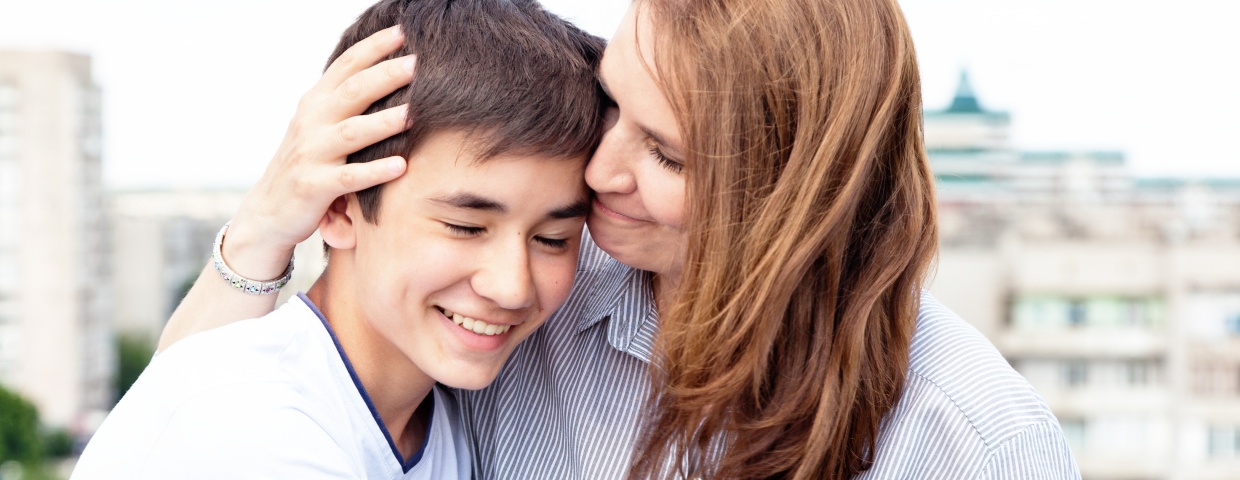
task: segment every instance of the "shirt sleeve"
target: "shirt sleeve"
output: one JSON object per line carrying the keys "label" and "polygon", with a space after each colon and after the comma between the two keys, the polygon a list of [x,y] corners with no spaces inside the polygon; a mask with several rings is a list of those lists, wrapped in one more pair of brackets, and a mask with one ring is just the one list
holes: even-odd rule
{"label": "shirt sleeve", "polygon": [[1070,479],[1080,479],[1081,475],[1071,453],[1060,427],[1056,424],[1043,423],[1030,426],[1019,434],[1005,441],[993,451],[979,478],[988,480],[1013,479],[1051,480]]}

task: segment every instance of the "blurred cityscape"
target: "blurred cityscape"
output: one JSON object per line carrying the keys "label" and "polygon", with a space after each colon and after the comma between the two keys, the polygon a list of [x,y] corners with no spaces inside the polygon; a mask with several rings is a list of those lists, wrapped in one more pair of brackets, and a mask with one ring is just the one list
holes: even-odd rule
{"label": "blurred cityscape", "polygon": [[937,177],[942,238],[939,265],[932,289],[941,301],[978,327],[1043,396],[1060,420],[1085,479],[1240,479],[1240,267],[1240,179],[1197,180],[1134,178],[1126,168],[1123,152],[1014,150],[1008,142],[1011,119],[1008,113],[986,110],[973,94],[967,76],[962,74],[956,96],[946,109],[926,113],[926,141]]}
{"label": "blurred cityscape", "polygon": [[[926,142],[938,180],[942,247],[931,289],[940,300],[983,331],[1043,396],[1059,418],[1086,479],[1240,479],[1240,197],[1240,179],[1137,178],[1127,168],[1123,151],[1021,151],[1010,142],[1011,114],[985,108],[962,71],[955,98],[945,108],[928,110],[925,119]],[[238,209],[244,190],[112,191],[101,183],[99,91],[92,79],[89,56],[54,52],[0,52],[0,388],[15,392],[36,408],[44,432],[66,432],[80,446],[115,403],[124,376],[125,341],[150,349],[177,302],[205,264],[215,232]],[[312,239],[298,248],[296,276],[286,295],[308,287],[321,268],[319,241]],[[0,465],[0,479],[14,467]]]}

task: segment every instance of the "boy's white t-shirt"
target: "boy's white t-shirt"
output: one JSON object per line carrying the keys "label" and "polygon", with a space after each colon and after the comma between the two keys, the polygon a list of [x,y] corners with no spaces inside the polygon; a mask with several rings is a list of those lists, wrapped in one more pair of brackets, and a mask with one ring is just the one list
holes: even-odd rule
{"label": "boy's white t-shirt", "polygon": [[430,427],[421,451],[403,460],[322,313],[301,293],[279,309],[262,318],[243,321],[188,337],[156,356],[92,438],[72,473],[72,480],[113,479],[237,479],[468,479],[470,475],[468,449],[453,396],[437,386],[432,389],[433,413]]}

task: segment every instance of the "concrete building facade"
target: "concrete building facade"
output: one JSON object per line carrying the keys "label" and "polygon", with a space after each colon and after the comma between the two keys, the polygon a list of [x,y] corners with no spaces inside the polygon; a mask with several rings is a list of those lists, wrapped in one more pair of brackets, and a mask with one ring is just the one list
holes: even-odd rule
{"label": "concrete building facade", "polygon": [[1181,479],[1240,478],[1240,180],[1138,179],[1131,174],[1119,152],[1022,152],[1007,143],[1008,115],[983,109],[964,76],[952,106],[926,115],[927,143],[938,181],[942,248],[931,291],[987,335],[1017,370],[1030,380],[1058,416],[1086,479]]}
{"label": "concrete building facade", "polygon": [[[116,332],[144,337],[154,344],[171,314],[210,258],[214,238],[221,226],[235,214],[246,192],[242,190],[217,189],[213,190],[161,190],[117,191],[108,193],[108,210],[114,226],[112,230],[116,276],[113,292],[117,300],[114,312]],[[322,241],[317,233],[294,249],[296,260],[293,280],[279,293],[281,303],[296,292],[307,290],[323,269]]]}
{"label": "concrete building facade", "polygon": [[0,382],[34,401],[47,425],[75,429],[94,412],[106,411],[112,400],[113,353],[110,333],[109,260],[101,176],[101,124],[99,88],[92,82],[90,57],[62,52],[0,52]]}

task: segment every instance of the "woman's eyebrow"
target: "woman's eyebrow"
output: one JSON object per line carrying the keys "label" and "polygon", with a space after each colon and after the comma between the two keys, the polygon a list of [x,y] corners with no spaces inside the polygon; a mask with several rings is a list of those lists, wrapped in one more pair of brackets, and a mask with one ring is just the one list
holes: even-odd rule
{"label": "woman's eyebrow", "polygon": [[647,136],[674,156],[679,157],[681,152],[680,147],[667,141],[666,138],[653,130],[647,127],[639,125],[640,130]]}
{"label": "woman's eyebrow", "polygon": [[[639,125],[640,130],[647,136],[674,156],[678,157],[682,156],[682,150],[679,146],[668,141],[666,136],[662,135],[643,125]],[[615,103],[615,97],[600,73],[595,76],[600,87],[607,96]]]}

